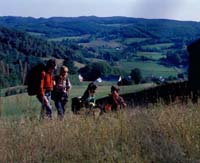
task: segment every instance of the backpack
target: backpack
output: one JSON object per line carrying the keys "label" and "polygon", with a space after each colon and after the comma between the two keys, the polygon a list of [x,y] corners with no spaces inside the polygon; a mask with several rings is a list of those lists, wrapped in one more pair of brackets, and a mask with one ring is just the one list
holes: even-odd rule
{"label": "backpack", "polygon": [[30,71],[28,72],[27,79],[27,83],[26,81],[27,87],[27,91],[29,96],[32,96],[37,95],[40,89],[41,80],[42,76],[42,71],[45,70],[45,65],[42,63],[40,63],[32,67]]}

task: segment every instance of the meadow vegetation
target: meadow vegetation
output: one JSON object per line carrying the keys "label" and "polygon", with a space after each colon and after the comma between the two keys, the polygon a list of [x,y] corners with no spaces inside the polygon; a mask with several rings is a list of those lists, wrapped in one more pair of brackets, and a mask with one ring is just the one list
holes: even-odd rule
{"label": "meadow vegetation", "polygon": [[[2,25],[0,29],[1,36],[0,47],[0,135],[1,139],[0,148],[0,162],[37,162],[113,162],[148,163],[157,162],[200,162],[200,141],[199,104],[180,104],[176,102],[166,106],[160,102],[155,105],[144,107],[133,107],[117,112],[104,114],[98,117],[82,115],[73,115],[70,110],[71,98],[81,96],[87,87],[89,82],[80,83],[78,79],[78,70],[94,62],[104,61],[108,63],[109,72],[98,75],[100,77],[114,74],[123,77],[128,76],[132,70],[139,68],[143,78],[158,77],[177,77],[180,73],[187,75],[188,57],[186,46],[193,40],[199,37],[200,27],[198,23],[167,20],[150,20],[126,18],[109,18],[87,17],[68,18],[40,19],[9,17],[1,17],[0,21]],[[73,85],[68,103],[66,107],[66,115],[63,121],[58,120],[53,102],[52,104],[54,113],[52,121],[39,120],[41,105],[35,97],[28,96],[24,88],[25,78],[31,66],[39,62],[43,62],[49,58],[56,58],[59,65],[66,64],[70,71],[70,79]],[[157,85],[150,83],[121,87],[121,94],[136,92]],[[110,86],[114,83],[100,83],[96,95],[97,99],[106,96],[110,93]],[[23,31],[14,30],[15,28],[19,30],[24,29]],[[162,30],[159,29],[162,24]]]}
{"label": "meadow vegetation", "polygon": [[143,162],[147,163],[154,162],[198,162],[200,158],[200,128],[199,115],[200,117],[199,105],[188,104],[184,105],[178,103],[171,105],[164,105],[160,103],[154,106],[148,108],[131,108],[117,112],[104,114],[97,118],[91,116],[67,114],[63,122],[55,119],[48,121],[40,121],[36,118],[32,117],[22,117],[18,119],[9,120],[2,117],[0,120],[0,135],[1,139],[0,148],[0,162],[127,162],[134,163]]}
{"label": "meadow vegetation", "polygon": [[[0,99],[1,113],[3,117],[11,118],[16,117],[14,118],[19,118],[23,116],[29,116],[38,117],[41,108],[40,104],[36,98],[35,96],[30,96],[29,97],[27,93],[21,93],[23,94],[19,94],[5,97],[0,97]],[[71,90],[70,92],[69,101],[66,106],[66,111],[70,113],[71,105],[71,98],[76,97],[83,95],[83,94],[86,89],[89,82],[84,82],[78,85],[73,85]],[[134,85],[126,86],[120,86],[120,93],[123,94],[128,93],[135,92],[146,89],[150,87],[154,87],[156,85],[151,83],[147,83],[145,84]],[[104,82],[102,83],[98,83],[98,88],[96,92],[96,99],[101,98],[107,96],[110,92],[110,86],[115,83],[109,82]],[[52,104],[54,111],[55,109],[54,104],[52,100]]]}
{"label": "meadow vegetation", "polygon": [[159,77],[160,76],[167,77],[172,76],[176,77],[178,73],[183,71],[179,68],[173,67],[167,67],[155,62],[151,61],[144,61],[140,60],[134,61],[136,60],[126,61],[122,61],[124,60],[118,62],[120,63],[116,66],[119,68],[123,68],[122,67],[128,71],[131,72],[131,70],[135,68],[139,68],[140,69],[143,76],[144,77],[153,76],[151,75]]}

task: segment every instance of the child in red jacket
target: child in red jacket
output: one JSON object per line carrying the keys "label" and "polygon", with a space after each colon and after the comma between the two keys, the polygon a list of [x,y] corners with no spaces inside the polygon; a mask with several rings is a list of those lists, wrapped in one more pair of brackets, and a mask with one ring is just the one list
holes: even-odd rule
{"label": "child in red jacket", "polygon": [[108,102],[105,106],[105,110],[106,112],[111,110],[114,111],[121,109],[126,107],[127,105],[124,100],[119,94],[120,89],[119,88],[118,86],[112,86],[111,89],[111,94],[109,96]]}

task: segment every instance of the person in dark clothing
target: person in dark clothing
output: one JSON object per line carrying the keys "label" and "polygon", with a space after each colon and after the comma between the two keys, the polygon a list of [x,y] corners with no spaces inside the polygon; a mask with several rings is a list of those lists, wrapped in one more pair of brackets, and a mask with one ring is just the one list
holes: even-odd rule
{"label": "person in dark clothing", "polygon": [[65,118],[64,117],[65,110],[65,106],[68,101],[69,92],[72,86],[71,85],[70,81],[68,77],[68,68],[66,66],[62,66],[60,70],[60,72],[58,76],[55,76],[55,80],[54,78],[55,83],[53,91],[52,98],[53,99],[58,113],[58,117],[61,119]]}
{"label": "person in dark clothing", "polygon": [[95,107],[96,103],[95,105],[96,100],[95,98],[95,94],[97,87],[97,85],[95,83],[91,82],[88,86],[86,90],[81,98],[81,100],[85,108],[94,107]]}
{"label": "person in dark clothing", "polygon": [[116,111],[120,109],[125,108],[127,105],[124,100],[119,94],[120,89],[119,88],[118,86],[113,86],[115,85],[111,86],[111,94],[110,94],[106,105],[105,106],[105,112],[112,111],[110,110],[115,111]]}

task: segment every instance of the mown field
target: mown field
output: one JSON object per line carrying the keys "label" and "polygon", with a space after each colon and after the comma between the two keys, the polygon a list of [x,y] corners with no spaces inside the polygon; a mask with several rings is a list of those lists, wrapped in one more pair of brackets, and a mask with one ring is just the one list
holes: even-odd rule
{"label": "mown field", "polygon": [[158,52],[143,52],[141,51],[140,53],[140,51],[136,53],[136,56],[141,57],[145,57],[149,59],[155,60],[155,61],[160,59],[166,56],[162,55],[162,53]]}
{"label": "mown field", "polygon": [[[35,96],[28,96],[28,94],[26,93],[22,93],[24,94],[20,94],[6,97],[0,97],[0,101],[1,115],[4,117],[14,118],[18,118],[22,116],[33,116],[38,117],[40,112],[41,107],[39,102],[38,101]],[[84,92],[86,89],[89,82],[84,82],[80,84],[72,86],[72,88],[70,92],[69,102],[66,106],[66,110],[67,112],[71,112],[71,98],[81,96]],[[150,87],[155,86],[155,84],[149,83],[150,84],[145,84],[126,86],[120,86],[120,93],[122,94],[134,92],[145,89]],[[110,92],[110,86],[115,83],[110,82],[105,82],[101,83],[97,83],[98,87],[96,94],[96,99],[107,96]],[[56,117],[56,112],[53,101],[52,102],[52,106],[54,107],[54,112]]]}
{"label": "mown field", "polygon": [[165,77],[174,76],[176,77],[178,73],[183,72],[183,70],[178,68],[172,67],[167,67],[159,64],[154,61],[146,61],[136,60],[138,61],[133,60],[131,61],[120,61],[118,65],[119,68],[121,68],[125,69],[129,72],[135,68],[139,68],[141,71],[141,75],[142,73],[143,77],[150,76],[157,76],[157,77],[161,76]]}

